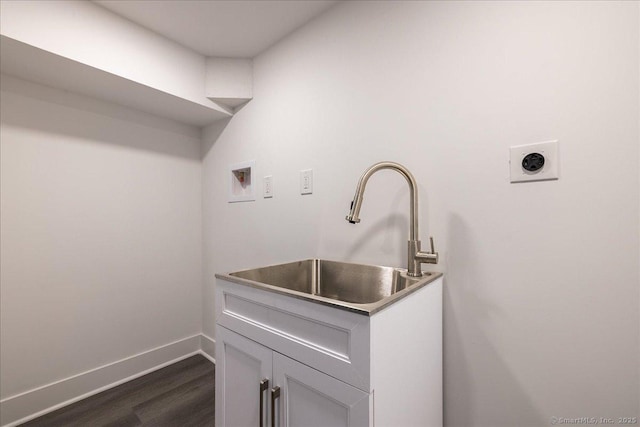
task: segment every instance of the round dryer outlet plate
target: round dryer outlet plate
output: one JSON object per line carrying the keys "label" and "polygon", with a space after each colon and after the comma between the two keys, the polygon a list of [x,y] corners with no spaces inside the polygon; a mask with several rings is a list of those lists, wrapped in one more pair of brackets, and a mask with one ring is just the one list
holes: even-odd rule
{"label": "round dryer outlet plate", "polygon": [[510,147],[510,182],[514,183],[518,182],[556,180],[559,178],[558,144],[557,140],[543,142]]}

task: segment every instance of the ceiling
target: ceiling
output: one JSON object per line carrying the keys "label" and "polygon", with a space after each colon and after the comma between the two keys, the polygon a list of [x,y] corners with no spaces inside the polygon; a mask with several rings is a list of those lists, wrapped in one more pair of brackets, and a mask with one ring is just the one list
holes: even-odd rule
{"label": "ceiling", "polygon": [[94,2],[134,22],[181,44],[205,56],[251,58],[262,52],[285,36],[306,23],[335,4],[339,0],[148,0],[94,0]]}

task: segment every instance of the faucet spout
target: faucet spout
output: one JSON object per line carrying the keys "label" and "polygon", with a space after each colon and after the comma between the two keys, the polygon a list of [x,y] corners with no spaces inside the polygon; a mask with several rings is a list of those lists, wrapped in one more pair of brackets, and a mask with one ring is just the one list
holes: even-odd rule
{"label": "faucet spout", "polygon": [[346,217],[347,222],[355,224],[360,222],[359,215],[363,199],[364,192],[368,181],[371,176],[378,171],[385,169],[391,169],[401,174],[406,180],[409,186],[410,192],[410,224],[408,248],[408,275],[418,277],[422,275],[421,268],[421,263],[437,263],[438,259],[437,254],[433,249],[433,242],[432,244],[432,253],[422,252],[420,247],[418,217],[418,199],[417,184],[414,177],[406,167],[394,162],[385,161],[377,163],[368,168],[359,179],[349,213]]}
{"label": "faucet spout", "polygon": [[360,206],[361,206],[362,197],[358,195],[357,191],[354,197],[353,201],[351,202],[351,206],[350,211],[346,218],[347,221],[353,224],[356,224],[360,222],[359,215]]}

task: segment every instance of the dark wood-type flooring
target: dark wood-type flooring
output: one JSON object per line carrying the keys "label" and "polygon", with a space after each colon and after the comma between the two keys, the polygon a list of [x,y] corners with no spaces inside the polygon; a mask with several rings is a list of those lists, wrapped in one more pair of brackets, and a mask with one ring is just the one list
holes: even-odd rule
{"label": "dark wood-type flooring", "polygon": [[214,426],[215,407],[214,402],[215,365],[201,355],[196,355],[136,379],[40,417],[21,425],[25,427],[68,427],[127,427],[131,426],[188,427]]}

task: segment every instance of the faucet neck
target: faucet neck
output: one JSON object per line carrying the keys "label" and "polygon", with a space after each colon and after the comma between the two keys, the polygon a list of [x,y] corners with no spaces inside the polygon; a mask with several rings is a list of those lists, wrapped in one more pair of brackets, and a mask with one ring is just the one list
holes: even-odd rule
{"label": "faucet neck", "polygon": [[370,177],[375,173],[381,170],[386,169],[394,170],[402,175],[407,181],[409,185],[410,195],[410,208],[409,212],[410,220],[409,241],[419,241],[418,212],[418,199],[417,184],[414,177],[408,169],[398,163],[392,162],[379,162],[367,169],[360,178],[357,185],[350,212],[346,219],[350,222],[355,223],[360,222],[359,214],[366,185]]}
{"label": "faucet neck", "polygon": [[417,185],[414,177],[405,167],[397,163],[391,162],[382,162],[375,164],[365,171],[359,180],[349,214],[345,219],[354,224],[360,222],[359,214],[362,203],[364,191],[369,178],[376,172],[383,169],[392,169],[404,176],[408,183],[410,188],[410,228],[408,246],[408,264],[407,268],[409,276],[418,277],[422,276],[421,263],[429,263],[436,264],[438,261],[438,256],[433,246],[433,241],[431,238],[431,252],[423,252],[421,249],[421,243],[419,239],[418,218],[418,202]]}

